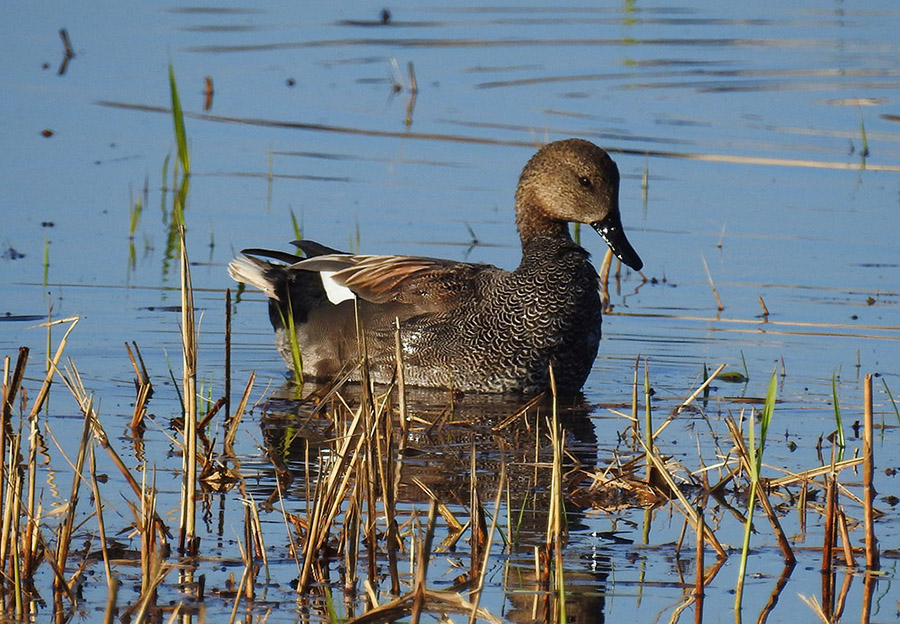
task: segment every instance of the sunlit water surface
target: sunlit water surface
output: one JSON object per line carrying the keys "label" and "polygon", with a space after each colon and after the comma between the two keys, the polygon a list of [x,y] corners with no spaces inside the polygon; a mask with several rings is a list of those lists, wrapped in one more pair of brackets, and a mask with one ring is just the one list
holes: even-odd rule
{"label": "sunlit water surface", "polygon": [[[645,263],[643,277],[627,270],[613,284],[599,357],[584,389],[589,436],[571,442],[598,465],[609,464],[628,423],[607,408],[629,412],[635,360],[645,359],[660,421],[721,363],[750,377],[745,384],[714,383],[706,416],[683,415],[659,437],[662,449],[692,469],[715,460],[715,434],[727,436],[722,420],[764,396],[770,375],[777,370],[779,399],[765,463],[797,471],[818,466],[817,441],[834,430],[833,382],[845,424],[861,419],[863,374],[875,372],[875,404],[878,505],[887,514],[876,528],[886,553],[900,548],[897,515],[886,496],[898,494],[898,418],[887,390],[900,395],[900,46],[894,2],[817,2],[798,9],[777,2],[527,6],[390,5],[390,23],[381,25],[380,7],[263,3],[230,8],[128,3],[5,5],[0,9],[4,79],[0,219],[0,353],[14,357],[21,344],[33,349],[26,386],[34,396],[47,346],[40,318],[82,317],[66,349],[96,400],[102,421],[131,468],[156,467],[163,511],[178,508],[178,484],[179,456],[167,435],[169,419],[181,414],[169,371],[180,378],[178,263],[169,235],[174,142],[169,99],[167,64],[172,61],[186,113],[193,172],[186,220],[201,343],[199,376],[215,398],[222,393],[226,263],[243,246],[285,247],[294,238],[290,210],[310,240],[367,253],[412,253],[515,267],[519,253],[512,208],[516,176],[539,142],[574,136],[588,138],[611,151],[623,175],[621,203],[626,230]],[[659,509],[572,513],[566,563],[573,604],[585,621],[670,618],[694,577],[673,552],[684,520],[672,506]],[[283,383],[283,365],[273,349],[262,295],[247,292],[235,309],[232,359],[235,401],[251,371],[258,374],[253,403]],[[530,549],[506,556],[496,544],[482,605],[506,621],[527,621],[531,610],[508,579],[534,564]],[[274,607],[268,621],[293,621],[299,616],[288,581],[296,577],[280,514],[264,514],[273,574],[261,607]],[[275,484],[264,443],[281,431],[259,407],[246,416],[237,444],[244,473],[262,498]],[[204,520],[203,553],[237,562],[243,515],[236,495],[211,496]],[[767,525],[754,535],[745,610],[755,620],[775,587],[782,560]],[[126,436],[135,393],[125,344],[137,342],[157,390],[148,408],[159,426],[148,429],[142,450]],[[773,622],[813,615],[797,595],[820,595],[819,555],[803,551],[771,616]],[[70,456],[80,435],[80,410],[60,383],[53,390],[45,424]],[[708,590],[705,621],[730,621],[738,558],[731,556]],[[48,441],[50,461],[41,486],[45,509],[64,501],[68,469],[56,446]],[[872,611],[881,622],[896,616],[896,558],[885,556]],[[117,470],[100,457],[110,515],[123,527],[130,519]],[[90,611],[105,604],[105,582],[95,566],[85,587]],[[299,478],[285,502],[291,511],[303,513],[302,456],[289,458]],[[451,558],[436,557],[429,577],[438,588],[456,576]],[[860,613],[862,574],[852,578],[845,608],[848,620]],[[240,567],[201,564],[213,589]],[[718,539],[739,546],[741,525],[724,515]],[[231,597],[208,602],[210,620],[231,612]],[[64,65],[59,28],[67,28],[76,55]],[[809,530],[797,547],[822,544],[818,515]],[[582,242],[600,261],[605,245],[586,229]],[[144,205],[133,239],[129,241],[129,206]],[[410,108],[408,63],[413,63],[419,93]],[[215,86],[211,109],[203,112],[205,77]],[[424,513],[424,502],[408,502],[403,513]],[[120,593],[120,602],[134,601],[133,584]],[[849,430],[849,456],[862,444]],[[710,284],[714,283],[725,308],[719,312]],[[860,519],[860,507],[847,503],[849,516]],[[178,602],[174,584],[162,597]],[[786,531],[799,536],[795,518]],[[95,534],[89,519],[82,536]]]}

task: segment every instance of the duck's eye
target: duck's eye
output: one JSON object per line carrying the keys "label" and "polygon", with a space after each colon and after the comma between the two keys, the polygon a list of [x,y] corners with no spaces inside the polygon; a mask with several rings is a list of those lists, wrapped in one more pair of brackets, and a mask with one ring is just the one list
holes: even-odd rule
{"label": "duck's eye", "polygon": [[592,187],[592,183],[590,179],[587,176],[583,176],[579,178],[579,182],[581,186],[587,189]]}

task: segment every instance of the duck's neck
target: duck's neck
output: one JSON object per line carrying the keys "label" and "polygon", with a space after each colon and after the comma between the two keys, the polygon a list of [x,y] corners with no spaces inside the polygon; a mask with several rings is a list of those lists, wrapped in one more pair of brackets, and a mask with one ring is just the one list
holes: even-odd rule
{"label": "duck's neck", "polygon": [[543,209],[531,202],[521,202],[517,209],[517,226],[523,249],[527,247],[534,240],[539,237],[544,238],[552,238],[560,240],[571,241],[568,223],[558,219],[548,217]]}

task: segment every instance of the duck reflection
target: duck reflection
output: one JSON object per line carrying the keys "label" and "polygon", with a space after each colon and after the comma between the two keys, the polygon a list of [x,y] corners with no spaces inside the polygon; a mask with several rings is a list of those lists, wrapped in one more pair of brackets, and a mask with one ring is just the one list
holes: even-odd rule
{"label": "duck reflection", "polygon": [[[500,494],[499,525],[508,544],[504,583],[511,611],[505,615],[512,621],[530,621],[554,610],[555,596],[543,586],[534,566],[534,549],[546,544],[552,455],[549,433],[554,401],[543,396],[524,404],[522,397],[496,394],[456,394],[440,389],[408,388],[405,402],[406,428],[402,427],[396,392],[367,396],[356,383],[343,386],[339,392],[307,384],[302,390],[288,382],[263,405],[262,436],[280,488],[261,474],[256,493],[274,502],[280,489],[287,509],[303,509],[318,480],[336,459],[337,442],[362,401],[370,401],[389,423],[390,441],[380,426],[366,429],[374,438],[363,442],[383,455],[381,461],[401,465],[395,496],[398,522],[402,525],[433,498],[464,527],[478,515],[470,513],[478,500],[490,519],[504,469],[507,478]],[[576,559],[576,570],[570,556],[566,560],[567,603],[570,621],[598,622],[604,620],[605,590],[610,558],[597,549],[587,558]],[[556,402],[557,417],[565,438],[563,472],[596,467],[599,442],[590,416],[594,408],[579,395]],[[445,553],[462,561],[468,555],[474,530],[456,530],[448,519],[446,537],[438,536],[435,541]],[[585,530],[583,510],[567,502],[565,532]],[[471,584],[471,575],[461,574],[455,587],[463,588]]]}

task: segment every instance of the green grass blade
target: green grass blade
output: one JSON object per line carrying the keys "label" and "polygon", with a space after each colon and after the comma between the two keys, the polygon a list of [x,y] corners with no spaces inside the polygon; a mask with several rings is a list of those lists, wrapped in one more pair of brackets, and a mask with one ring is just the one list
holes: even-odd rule
{"label": "green grass blade", "polygon": [[833,407],[834,405],[835,418],[837,430],[837,444],[840,449],[845,449],[845,440],[841,414],[838,399],[836,383],[836,374],[833,374],[832,381]]}
{"label": "green grass blade", "polygon": [[279,305],[278,311],[288,339],[291,355],[294,379],[298,386],[303,384],[303,370],[302,357],[296,332],[290,300],[288,298],[287,307],[287,316]]}
{"label": "green grass blade", "polygon": [[299,222],[292,208],[289,209],[295,240],[303,240],[302,213],[301,214],[301,221]]}
{"label": "green grass blade", "polygon": [[761,417],[761,421],[759,441],[757,452],[757,474],[761,466],[763,453],[769,426],[775,406],[777,389],[777,371],[773,371],[770,381]]}
{"label": "green grass blade", "polygon": [[898,425],[900,425],[900,410],[885,380],[882,376],[882,381],[886,392],[891,402],[894,411],[898,421]]}
{"label": "green grass blade", "polygon": [[777,380],[777,371],[773,371],[762,412],[758,443],[754,434],[754,420],[752,414],[748,423],[748,452],[751,459],[750,466],[750,490],[739,566],[737,587],[735,594],[735,614],[736,622],[741,622],[741,607],[744,581],[749,553],[749,547],[756,496],[766,439],[776,402]]}
{"label": "green grass blade", "polygon": [[179,158],[183,174],[186,176],[190,174],[190,160],[185,129],[183,113],[177,88],[173,65],[170,63],[168,67],[170,87],[173,122]]}

